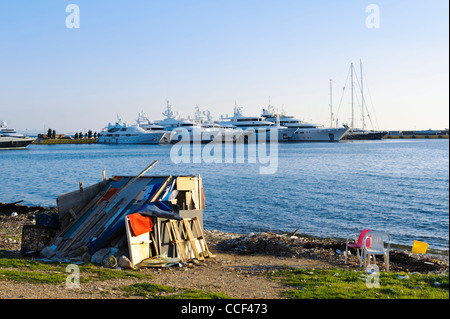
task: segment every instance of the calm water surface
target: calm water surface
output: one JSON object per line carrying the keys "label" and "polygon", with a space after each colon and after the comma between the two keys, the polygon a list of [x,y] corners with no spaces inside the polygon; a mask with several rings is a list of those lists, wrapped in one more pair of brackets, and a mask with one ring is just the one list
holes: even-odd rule
{"label": "calm water surface", "polygon": [[21,200],[30,205],[56,206],[56,199],[58,195],[78,189],[78,182],[82,180],[84,187],[101,181],[103,168],[109,177],[116,175],[136,175],[156,159],[160,162],[146,175],[167,175],[202,174],[206,198],[206,209],[204,213],[204,228],[247,233],[262,231],[288,232],[298,229],[300,233],[318,236],[346,237],[365,228],[385,231],[391,234],[391,242],[411,246],[414,239],[430,243],[430,248],[447,249],[449,234],[449,140],[384,140],[359,142],[278,144],[278,169],[275,175],[259,175],[260,163],[187,163],[174,164],[170,156],[171,145],[31,145],[25,150],[0,150],[0,202],[12,202]]}

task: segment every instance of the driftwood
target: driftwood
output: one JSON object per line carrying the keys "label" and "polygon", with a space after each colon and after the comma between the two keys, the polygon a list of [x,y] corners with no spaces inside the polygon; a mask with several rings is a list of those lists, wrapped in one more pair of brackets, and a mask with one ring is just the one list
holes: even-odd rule
{"label": "driftwood", "polygon": [[23,202],[23,200],[12,203],[1,203],[0,201],[0,214],[5,214],[3,215],[10,214],[14,212],[18,214],[23,214],[32,212],[36,213],[38,212],[51,210],[52,209],[40,206],[28,206],[20,204],[18,204]]}

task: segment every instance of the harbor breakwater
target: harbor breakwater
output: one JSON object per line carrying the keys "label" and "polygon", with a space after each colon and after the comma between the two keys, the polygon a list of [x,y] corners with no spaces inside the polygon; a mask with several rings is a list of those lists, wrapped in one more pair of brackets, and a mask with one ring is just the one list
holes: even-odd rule
{"label": "harbor breakwater", "polygon": [[96,138],[92,138],[90,139],[38,139],[36,140],[31,144],[55,145],[53,144],[93,144],[97,143],[97,139]]}

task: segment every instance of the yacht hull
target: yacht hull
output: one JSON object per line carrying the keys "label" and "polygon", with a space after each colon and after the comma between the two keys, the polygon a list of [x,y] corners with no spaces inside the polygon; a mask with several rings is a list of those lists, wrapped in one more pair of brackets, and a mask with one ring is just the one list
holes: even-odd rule
{"label": "yacht hull", "polygon": [[35,138],[23,137],[0,137],[0,149],[23,149],[25,148],[35,140]]}
{"label": "yacht hull", "polygon": [[243,134],[243,130],[223,129],[208,129],[196,128],[189,130],[185,129],[183,130],[178,128],[173,130],[169,133],[170,137],[169,139],[171,144],[178,143],[198,143],[202,144],[211,143],[228,143],[239,142]]}
{"label": "yacht hull", "polygon": [[350,133],[350,132],[343,137],[344,140],[380,140],[388,133],[386,132],[373,132],[367,131],[369,132],[362,132]]}
{"label": "yacht hull", "polygon": [[162,133],[150,133],[142,135],[136,136],[102,136],[97,139],[97,143],[104,144],[156,144],[167,143],[166,133],[160,132]]}
{"label": "yacht hull", "polygon": [[345,136],[348,131],[348,128],[290,128],[281,133],[280,131],[281,135],[279,138],[280,141],[293,142],[339,142]]}

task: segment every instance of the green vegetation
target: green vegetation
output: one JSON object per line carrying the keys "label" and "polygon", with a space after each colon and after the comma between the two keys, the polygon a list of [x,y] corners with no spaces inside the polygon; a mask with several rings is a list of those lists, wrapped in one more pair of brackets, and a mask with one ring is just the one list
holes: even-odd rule
{"label": "green vegetation", "polygon": [[96,139],[98,135],[98,133],[97,132],[93,133],[92,130],[88,130],[88,132],[83,135],[83,133],[81,132],[76,132],[74,136],[75,139],[83,139],[83,136],[85,139],[89,139],[93,138]]}
{"label": "green vegetation", "polygon": [[138,283],[123,287],[122,290],[132,295],[140,296],[151,299],[229,299],[231,298],[222,293],[210,293],[192,289],[179,289],[162,285],[154,284],[146,282],[147,283]]}
{"label": "green vegetation", "polygon": [[[111,269],[105,268],[88,263],[86,264],[80,265],[80,272],[81,276],[84,273],[88,275],[90,280],[102,281],[106,280],[117,279],[126,279],[130,278],[145,279],[151,279],[151,276],[143,274],[136,270],[115,269]],[[83,276],[81,280],[83,283]]]}
{"label": "green vegetation", "polygon": [[[0,250],[0,281],[5,280],[11,280],[36,284],[51,284],[56,285],[65,283],[69,272],[66,272],[67,263],[44,263],[33,260],[29,260],[16,258],[7,250]],[[181,289],[145,282],[122,287],[121,289],[129,295],[142,296],[146,298],[171,299],[228,299],[231,298],[221,293],[209,293],[198,290],[186,289]],[[87,264],[79,265],[80,275],[80,282],[85,283],[91,281],[99,281],[134,278],[145,280],[153,278],[136,270],[115,269],[111,269],[100,267],[89,263]]]}
{"label": "green vegetation", "polygon": [[[43,263],[32,260],[10,258],[8,252],[4,251],[0,251],[0,280],[11,280],[35,283],[59,284],[65,282],[69,272],[66,272],[67,263]],[[149,279],[151,277],[132,270],[125,270],[109,269],[93,265],[88,263],[79,266],[80,272],[80,282],[99,281],[114,279],[124,279],[128,278]]]}
{"label": "green vegetation", "polygon": [[449,283],[448,274],[444,275],[408,274],[401,273],[383,272],[379,273],[379,288],[369,288],[366,282],[369,277],[369,284],[374,284],[373,276],[371,277],[362,271],[336,269],[326,270],[300,269],[287,268],[268,275],[270,278],[280,281],[287,285],[292,287],[292,289],[284,292],[282,296],[298,299],[400,299],[449,299]]}
{"label": "green vegetation", "polygon": [[[375,282],[372,277],[361,270],[347,270],[334,268],[326,270],[318,269],[301,269],[285,267],[284,269],[265,275],[269,278],[285,284],[289,289],[283,292],[281,297],[297,299],[413,299],[449,299],[449,275],[431,275],[415,273],[405,273],[383,272],[379,273],[379,288],[368,287],[367,283],[371,284]],[[135,278],[143,281],[119,288],[129,296],[139,296],[154,299],[232,299],[223,293],[211,293],[198,290],[171,287],[148,282],[152,277],[136,270],[110,269],[87,263],[79,266],[81,283],[110,280]],[[51,284],[55,285],[64,284],[69,274],[66,270],[67,263],[44,263],[33,260],[15,258],[14,254],[6,250],[0,250],[0,280],[11,280],[36,284]]]}
{"label": "green vegetation", "polygon": [[47,132],[47,136],[49,139],[53,138],[53,140],[56,136],[56,131],[51,129],[50,127]]}
{"label": "green vegetation", "polygon": [[0,269],[0,280],[10,280],[26,282],[33,283],[38,283],[57,284],[65,282],[66,278],[67,278],[67,274],[61,273],[48,273],[31,271]]}

